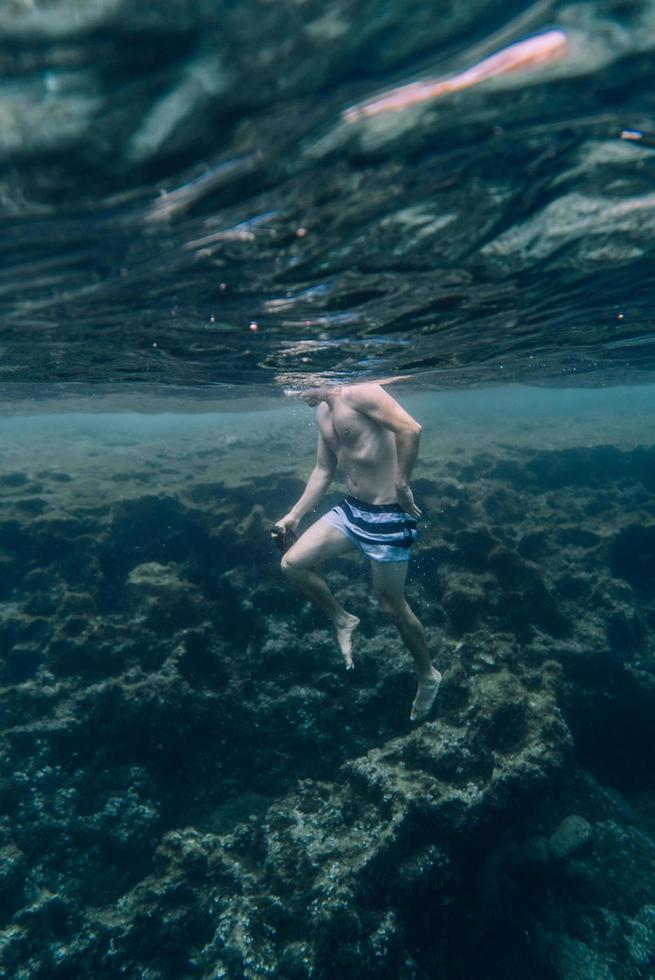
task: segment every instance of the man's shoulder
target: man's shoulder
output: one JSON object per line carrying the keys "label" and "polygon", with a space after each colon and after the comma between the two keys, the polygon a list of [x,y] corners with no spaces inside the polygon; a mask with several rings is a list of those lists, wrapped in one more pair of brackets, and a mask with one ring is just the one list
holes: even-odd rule
{"label": "man's shoulder", "polygon": [[350,385],[344,388],[342,394],[348,404],[355,408],[377,402],[386,395],[385,391],[379,383],[371,382],[365,382],[358,384]]}

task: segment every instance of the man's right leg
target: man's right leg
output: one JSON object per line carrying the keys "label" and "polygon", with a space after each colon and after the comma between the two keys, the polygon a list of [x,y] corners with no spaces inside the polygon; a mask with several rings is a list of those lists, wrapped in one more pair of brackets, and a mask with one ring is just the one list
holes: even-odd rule
{"label": "man's right leg", "polygon": [[338,643],[348,669],[353,668],[352,653],[352,635],[359,623],[359,619],[345,610],[333,595],[326,582],[314,569],[324,561],[354,549],[352,542],[327,521],[320,519],[306,530],[283,557],[281,564],[284,573],[292,584],[323,610],[335,627]]}

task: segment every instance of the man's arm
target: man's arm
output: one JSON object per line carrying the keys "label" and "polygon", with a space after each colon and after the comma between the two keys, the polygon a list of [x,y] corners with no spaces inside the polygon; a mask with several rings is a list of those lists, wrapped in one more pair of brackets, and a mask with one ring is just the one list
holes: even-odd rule
{"label": "man's arm", "polygon": [[395,437],[398,463],[396,478],[396,489],[398,501],[406,512],[415,517],[421,516],[421,512],[414,502],[409,483],[414,464],[417,458],[422,426],[378,384],[355,385],[348,392],[348,397],[353,407],[384,427],[393,432]]}
{"label": "man's arm", "polygon": [[295,531],[303,516],[315,506],[325,493],[333,478],[336,470],[337,460],[335,455],[326,443],[322,434],[319,429],[316,463],[309,477],[302,495],[286,516],[277,523],[278,526]]}

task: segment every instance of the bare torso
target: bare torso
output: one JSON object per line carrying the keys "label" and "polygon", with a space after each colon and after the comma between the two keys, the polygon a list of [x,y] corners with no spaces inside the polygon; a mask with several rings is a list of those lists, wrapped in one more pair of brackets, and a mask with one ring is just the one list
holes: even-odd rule
{"label": "bare torso", "polygon": [[323,402],[317,409],[317,420],[326,443],[336,457],[338,466],[346,480],[348,492],[359,499],[374,504],[396,502],[396,491],[395,487],[397,468],[396,442],[393,432],[355,409],[342,397],[336,397],[331,407]]}

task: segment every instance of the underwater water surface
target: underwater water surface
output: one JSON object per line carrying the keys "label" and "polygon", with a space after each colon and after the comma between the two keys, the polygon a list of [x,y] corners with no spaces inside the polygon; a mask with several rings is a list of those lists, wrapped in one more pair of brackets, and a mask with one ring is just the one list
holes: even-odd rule
{"label": "underwater water surface", "polygon": [[142,11],[126,0],[10,0],[0,12],[3,124],[0,151],[2,381],[264,385],[319,373],[336,378],[439,371],[443,386],[514,380],[549,383],[589,375],[628,381],[653,367],[653,46],[655,10],[652,0],[511,4],[490,0],[441,4],[381,0],[295,3],[158,0]]}
{"label": "underwater water surface", "polygon": [[[646,980],[655,974],[655,420],[652,250],[654,205],[653,0],[525,3],[356,0],[5,0],[0,18],[0,977],[17,980],[226,980],[361,978],[365,980]],[[269,531],[301,494],[317,451],[315,413],[293,396],[303,384],[385,379],[390,392],[424,427],[411,485],[423,512],[406,591],[444,678],[432,716],[416,727],[408,719],[417,684],[409,656],[372,596],[368,568],[356,553],[337,558],[325,570],[331,585],[361,620],[348,673],[324,618],[284,581]],[[337,479],[305,526],[340,499],[344,485]]]}

